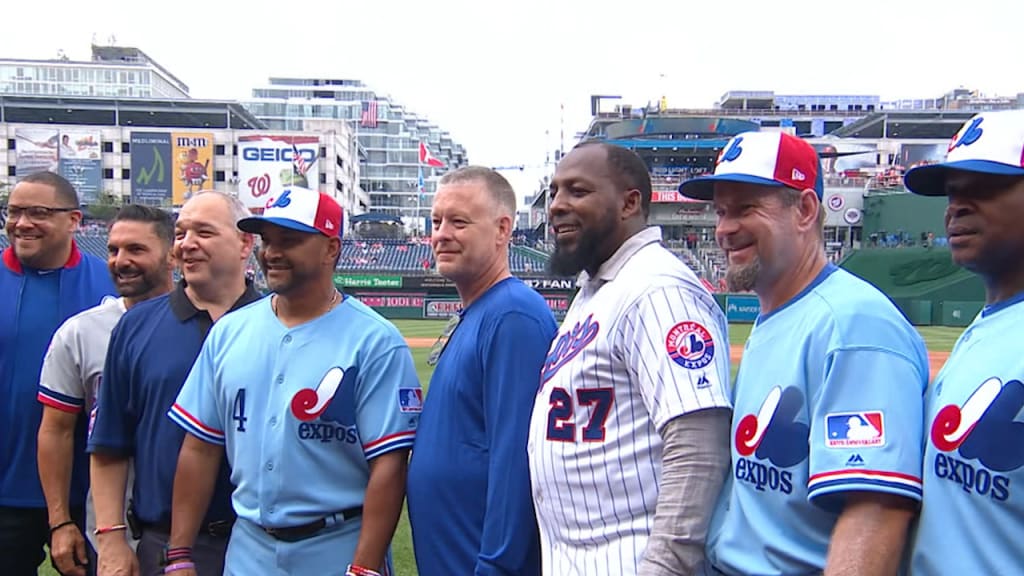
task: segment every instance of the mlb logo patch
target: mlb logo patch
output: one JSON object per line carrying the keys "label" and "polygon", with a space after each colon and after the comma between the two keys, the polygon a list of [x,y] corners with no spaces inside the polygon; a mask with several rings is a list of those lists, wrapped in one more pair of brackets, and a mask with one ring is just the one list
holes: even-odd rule
{"label": "mlb logo patch", "polygon": [[404,413],[418,413],[422,411],[423,398],[422,397],[422,390],[418,388],[399,388],[399,401],[400,411]]}
{"label": "mlb logo patch", "polygon": [[880,410],[869,412],[852,412],[828,414],[825,418],[826,422],[826,447],[831,448],[876,447],[885,445],[885,435],[883,419],[883,414]]}

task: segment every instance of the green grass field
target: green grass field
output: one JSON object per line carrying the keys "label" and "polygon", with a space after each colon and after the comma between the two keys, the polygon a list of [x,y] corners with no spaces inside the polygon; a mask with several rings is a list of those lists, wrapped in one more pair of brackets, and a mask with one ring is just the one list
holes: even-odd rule
{"label": "green grass field", "polygon": [[[402,515],[393,543],[393,551],[397,576],[417,576],[411,540],[411,534],[406,516]],[[918,327],[930,351],[949,352],[962,331],[959,327]],[[445,327],[446,321],[416,320],[396,320],[394,322],[404,336],[412,338],[436,338]],[[429,349],[416,347],[412,352],[420,382],[426,391],[433,371],[427,364]],[[752,325],[735,324],[730,326],[730,343],[741,345],[748,338]],[[39,571],[40,575],[57,576],[57,572],[51,569],[48,562]],[[737,366],[733,365],[733,377]]]}

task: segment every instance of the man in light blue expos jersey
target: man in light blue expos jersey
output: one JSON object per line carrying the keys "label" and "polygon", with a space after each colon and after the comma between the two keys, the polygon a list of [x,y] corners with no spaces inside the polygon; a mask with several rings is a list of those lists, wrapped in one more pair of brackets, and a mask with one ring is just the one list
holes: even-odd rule
{"label": "man in light blue expos jersey", "polygon": [[923,395],[928,376],[927,353],[922,339],[891,302],[876,288],[827,262],[823,249],[821,197],[823,190],[819,158],[809,143],[784,133],[750,132],[735,136],[722,151],[713,176],[686,181],[679,188],[684,195],[713,202],[718,216],[716,239],[728,258],[727,282],[731,291],[756,291],[762,308],[745,347],[734,393],[732,473],[720,499],[707,541],[709,572],[729,575],[838,573],[868,575],[894,573],[899,564],[909,526],[921,495],[921,450]]}
{"label": "man in light blue expos jersey", "polygon": [[1021,413],[1024,402],[1024,357],[1019,353],[1024,319],[1024,111],[982,113],[966,123],[951,142],[945,163],[911,169],[904,178],[908,189],[917,194],[948,197],[945,227],[954,262],[980,276],[986,287],[986,305],[956,343],[950,357],[928,390],[925,417],[924,500],[913,548],[911,570],[914,575],[957,574],[1008,574],[1021,572],[1021,537],[1024,531],[1024,423]]}
{"label": "man in light blue expos jersey", "polygon": [[342,209],[331,197],[315,191],[291,186],[283,191],[261,216],[240,220],[238,228],[261,236],[259,260],[273,295],[242,309],[215,325],[169,415],[188,432],[180,454],[174,488],[172,529],[169,556],[189,565],[187,553],[213,487],[213,476],[224,453],[232,467],[233,504],[237,517],[225,560],[225,574],[348,574],[354,576],[391,574],[389,546],[402,508],[409,450],[414,439],[420,408],[408,398],[421,395],[410,351],[396,328],[368,307],[336,290],[332,277],[341,249]]}

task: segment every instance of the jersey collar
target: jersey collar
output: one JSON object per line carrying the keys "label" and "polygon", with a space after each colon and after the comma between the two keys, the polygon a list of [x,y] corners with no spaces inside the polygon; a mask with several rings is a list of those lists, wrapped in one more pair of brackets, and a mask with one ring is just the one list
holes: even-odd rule
{"label": "jersey collar", "polygon": [[[24,274],[24,269],[21,263],[16,256],[12,247],[7,247],[2,254],[2,262],[8,269],[17,274]],[[72,238],[71,243],[71,250],[68,258],[62,268],[67,269],[75,267],[80,263],[82,256],[77,246],[77,244]]]}
{"label": "jersey collar", "polygon": [[[648,245],[662,240],[661,228],[657,226],[649,226],[627,239],[599,268],[593,279],[605,282],[614,280],[623,267],[635,254]],[[590,279],[585,271],[580,276],[580,284],[587,283]]]}

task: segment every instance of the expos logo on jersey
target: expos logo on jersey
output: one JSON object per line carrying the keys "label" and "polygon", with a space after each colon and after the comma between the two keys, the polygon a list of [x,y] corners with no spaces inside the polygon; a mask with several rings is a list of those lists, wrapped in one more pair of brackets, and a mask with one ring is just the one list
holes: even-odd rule
{"label": "expos logo on jersey", "polygon": [[290,407],[291,414],[301,422],[298,427],[298,435],[301,440],[313,440],[325,443],[337,441],[352,444],[359,443],[355,409],[356,403],[355,392],[358,368],[354,366],[344,369],[336,366],[331,368],[324,374],[316,388],[305,388],[297,392],[292,399]]}
{"label": "expos logo on jersey", "polygon": [[798,388],[776,386],[769,391],[756,414],[747,414],[740,419],[734,434],[735,449],[739,455],[734,466],[735,480],[752,485],[758,491],[770,490],[790,494],[792,490],[792,473],[789,469],[805,461],[809,454],[809,424],[797,421],[797,416],[804,411],[804,393]]}
{"label": "expos logo on jersey", "polygon": [[666,348],[670,357],[676,364],[692,370],[704,368],[714,360],[715,344],[709,331],[699,323],[690,321],[685,321],[677,324],[668,333],[666,339]]}
{"label": "expos logo on jersey", "polygon": [[561,334],[554,340],[542,370],[541,383],[547,382],[557,373],[559,369],[567,364],[596,339],[600,329],[599,323],[593,319],[593,313],[581,322],[577,322],[573,328]]}
{"label": "expos logo on jersey", "polygon": [[1024,404],[1024,383],[1015,379],[1004,383],[996,376],[985,380],[961,406],[949,404],[938,411],[930,427],[930,441],[938,452],[932,464],[937,477],[960,485],[965,492],[1005,502],[1010,496],[1010,479],[1004,473],[1015,471],[1024,466],[1024,422],[1016,420]]}

